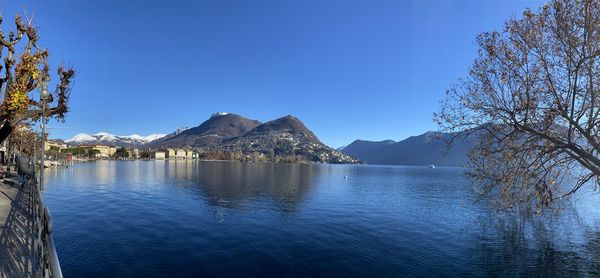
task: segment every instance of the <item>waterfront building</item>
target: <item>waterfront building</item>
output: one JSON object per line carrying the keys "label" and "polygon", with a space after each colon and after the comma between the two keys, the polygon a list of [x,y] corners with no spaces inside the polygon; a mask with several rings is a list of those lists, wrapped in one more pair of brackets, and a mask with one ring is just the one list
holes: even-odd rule
{"label": "waterfront building", "polygon": [[91,149],[96,150],[99,152],[96,154],[96,158],[109,158],[113,156],[116,153],[117,149],[117,147],[98,144],[94,145],[82,145],[78,147],[88,150]]}
{"label": "waterfront building", "polygon": [[60,151],[61,151],[68,148],[68,145],[65,143],[60,141],[54,140],[47,140],[45,144],[45,151],[50,151],[48,150],[54,149]]}
{"label": "waterfront building", "polygon": [[140,153],[139,149],[135,148],[131,148],[133,149],[127,149],[130,158],[136,159],[140,157]]}
{"label": "waterfront building", "polygon": [[167,148],[165,152],[166,154],[166,158],[169,159],[193,159],[193,151],[191,150],[182,149],[178,148]]}
{"label": "waterfront building", "polygon": [[101,152],[98,155],[98,157],[103,158],[109,158],[115,154],[117,150],[117,148],[115,147],[103,145],[96,145],[92,148]]}
{"label": "waterfront building", "polygon": [[166,153],[163,151],[155,151],[151,153],[151,158],[158,160],[162,160],[166,159]]}

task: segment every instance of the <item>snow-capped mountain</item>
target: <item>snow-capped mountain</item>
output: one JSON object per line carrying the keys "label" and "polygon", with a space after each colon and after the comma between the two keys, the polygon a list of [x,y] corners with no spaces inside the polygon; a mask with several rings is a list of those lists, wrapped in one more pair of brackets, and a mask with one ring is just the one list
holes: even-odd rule
{"label": "snow-capped mountain", "polygon": [[226,112],[215,112],[217,113],[213,113],[211,116],[211,118],[215,117],[224,116],[230,113]]}
{"label": "snow-capped mountain", "polygon": [[137,147],[148,143],[161,138],[168,134],[152,134],[147,136],[143,136],[136,134],[125,136],[114,135],[106,132],[100,132],[95,134],[91,134],[81,133],[74,136],[74,137],[65,141],[68,143],[74,145],[95,144],[99,144],[112,145],[120,147]]}
{"label": "snow-capped mountain", "polygon": [[188,127],[186,126],[184,127],[182,127],[175,130],[174,135],[177,135],[191,128]]}

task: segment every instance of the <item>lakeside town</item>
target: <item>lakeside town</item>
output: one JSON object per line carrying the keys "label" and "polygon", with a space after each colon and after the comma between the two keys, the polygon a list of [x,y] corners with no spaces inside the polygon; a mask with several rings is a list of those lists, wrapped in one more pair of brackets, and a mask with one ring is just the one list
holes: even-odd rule
{"label": "lakeside town", "polygon": [[[91,135],[81,133],[70,139],[49,139],[49,134],[34,131],[31,126],[23,124],[16,128],[16,132],[7,140],[0,145],[0,163],[10,160],[14,160],[16,156],[27,156],[38,164],[43,163],[45,168],[80,161],[109,160],[176,160],[186,159],[265,162],[355,164],[361,161],[325,145],[297,118],[289,115],[260,125],[258,121],[253,121],[232,113],[215,113],[207,120],[197,127],[189,129],[179,129],[171,134],[154,134],[147,136],[134,135],[128,136],[119,136],[104,132]],[[234,132],[230,131],[231,126],[245,126],[249,121],[253,124]],[[43,153],[39,152],[41,148],[45,149]]]}
{"label": "lakeside town", "polygon": [[[60,165],[65,162],[99,160],[134,160],[138,159],[153,160],[180,159],[198,159],[202,157],[208,157],[207,154],[189,149],[177,148],[146,149],[120,147],[103,144],[76,145],[67,143],[61,140],[54,140],[50,139],[45,141],[44,146],[45,156],[44,167]],[[8,159],[8,142],[6,141],[0,144],[0,160],[4,161]]]}
{"label": "lakeside town", "polygon": [[[14,159],[15,155],[26,155],[35,161],[41,163],[40,156],[44,157],[44,166],[48,167],[74,161],[107,160],[153,160],[190,159],[265,162],[355,164],[362,161],[324,144],[296,117],[289,115],[264,123],[232,113],[219,112],[211,115],[211,117],[195,128],[181,128],[170,134],[153,134],[146,136],[137,135],[121,136],[103,132],[92,134],[81,133],[67,140],[52,138],[45,131],[43,136],[26,124],[19,125],[10,139],[3,143],[0,152],[0,163],[7,158]],[[43,146],[43,154],[38,150]]]}
{"label": "lakeside town", "polygon": [[63,159],[69,161],[73,160],[78,161],[84,160],[107,159],[154,159],[158,160],[173,159],[196,159],[200,158],[202,153],[190,149],[174,148],[149,149],[131,148],[113,146],[101,144],[85,145],[73,145],[57,140],[48,140],[45,145],[45,149],[47,156],[50,160],[59,160]]}
{"label": "lakeside town", "polygon": [[[296,163],[309,162],[303,155],[288,155],[287,156],[277,155],[256,151],[250,153],[232,149],[224,150],[212,150],[181,148],[148,148],[120,147],[112,145],[101,144],[79,145],[72,145],[60,140],[47,140],[45,143],[45,167],[59,165],[64,162],[79,161],[102,160],[179,160],[186,159],[239,161],[268,162]],[[329,154],[325,153],[320,155],[325,159],[331,160],[328,156]],[[0,156],[4,156],[5,148],[0,148]],[[344,158],[342,154],[335,157],[336,161],[342,161],[339,157]],[[356,163],[356,160],[351,161]]]}

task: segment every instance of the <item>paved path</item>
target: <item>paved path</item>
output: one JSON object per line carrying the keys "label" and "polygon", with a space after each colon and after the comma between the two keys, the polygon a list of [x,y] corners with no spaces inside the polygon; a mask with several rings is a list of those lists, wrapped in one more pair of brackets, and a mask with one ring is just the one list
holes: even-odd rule
{"label": "paved path", "polygon": [[0,182],[0,277],[34,277],[33,271],[35,262],[33,242],[34,237],[32,212],[33,202],[32,185],[21,188],[14,179],[7,179]]}

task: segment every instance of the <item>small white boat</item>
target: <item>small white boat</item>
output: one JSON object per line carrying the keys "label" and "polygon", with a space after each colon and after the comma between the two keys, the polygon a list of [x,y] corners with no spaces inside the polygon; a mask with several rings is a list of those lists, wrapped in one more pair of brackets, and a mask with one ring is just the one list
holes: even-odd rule
{"label": "small white boat", "polygon": [[428,166],[430,167],[428,168],[434,169],[437,167],[433,164],[432,164]]}

